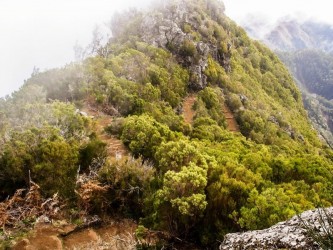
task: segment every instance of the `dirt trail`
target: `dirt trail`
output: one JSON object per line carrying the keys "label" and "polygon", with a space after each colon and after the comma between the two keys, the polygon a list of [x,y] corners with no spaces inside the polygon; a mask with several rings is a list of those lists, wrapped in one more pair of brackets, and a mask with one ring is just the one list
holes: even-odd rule
{"label": "dirt trail", "polygon": [[232,112],[226,104],[224,104],[222,108],[223,110],[223,112],[227,122],[227,127],[229,131],[234,132],[240,132],[239,126]]}
{"label": "dirt trail", "polygon": [[93,108],[88,104],[86,104],[84,108],[81,110],[90,116],[94,117],[95,125],[96,132],[100,139],[107,144],[107,149],[108,157],[113,158],[118,158],[124,156],[129,155],[129,153],[122,142],[122,141],[106,133],[104,129],[109,125],[111,124],[114,118],[113,117],[108,115]]}
{"label": "dirt trail", "polygon": [[[193,119],[195,115],[195,111],[193,110],[193,106],[196,100],[197,100],[197,96],[193,94],[187,96],[184,101],[183,104],[183,113],[184,119],[186,123],[191,124],[193,123]],[[224,103],[222,107],[223,112],[227,122],[227,129],[232,132],[240,132],[239,126],[232,112],[226,104]]]}
{"label": "dirt trail", "polygon": [[135,232],[137,225],[134,221],[128,220],[122,220],[120,221],[114,221],[105,226],[98,228],[92,228],[86,229],[82,231],[71,235],[65,238],[63,242],[64,249],[101,249],[120,250],[135,249],[136,241]]}
{"label": "dirt trail", "polygon": [[[65,222],[59,225],[48,223],[37,223],[29,236],[17,242],[12,249],[15,250],[58,250],[71,249],[75,250],[84,249],[101,249],[120,250],[135,249],[136,242],[135,235],[135,230],[138,226],[134,221],[126,219],[118,220],[110,220],[99,228],[93,227],[86,228],[78,231],[73,231],[76,227],[75,225]],[[87,103],[80,111],[81,115],[93,117],[94,122],[94,126],[96,133],[101,140],[107,144],[108,159],[119,158],[130,154],[123,144],[122,141],[110,135],[105,132],[105,127],[109,125],[114,118],[106,114],[95,109]]]}
{"label": "dirt trail", "polygon": [[12,249],[15,250],[75,250],[83,249],[92,250],[99,249],[122,250],[134,249],[137,242],[135,236],[135,230],[138,226],[134,221],[126,219],[115,221],[109,221],[108,225],[98,228],[89,228],[70,234],[65,237],[60,235],[72,231],[75,227],[74,225],[63,223],[63,225],[57,226],[47,223],[40,223],[36,224],[32,234],[28,237],[19,241]]}
{"label": "dirt trail", "polygon": [[192,94],[185,98],[185,99],[183,103],[183,111],[184,119],[186,123],[191,124],[193,123],[193,119],[195,115],[195,111],[193,110],[193,106],[197,98],[196,95]]}
{"label": "dirt trail", "polygon": [[[134,221],[126,219],[120,220],[110,220],[104,225],[100,227],[91,227],[83,229],[79,231],[67,234],[74,230],[76,226],[72,224],[64,222],[57,225],[49,223],[37,223],[30,235],[23,239],[18,241],[12,248],[14,250],[77,250],[84,249],[95,250],[99,249],[122,250],[135,249],[137,242],[135,236],[135,232],[137,225]],[[88,115],[94,117],[97,135],[106,143],[109,157],[117,157],[118,154],[124,155],[128,155],[128,152],[120,140],[108,135],[103,129],[112,122],[113,117],[97,111],[91,108],[88,104],[82,111]],[[191,95],[184,99],[183,107],[184,117],[187,123],[192,124],[195,112],[192,108],[196,100],[196,95]],[[227,128],[233,132],[239,132],[239,127],[231,110],[224,103],[223,110],[228,125]],[[66,236],[61,236],[65,234]]]}
{"label": "dirt trail", "polygon": [[[99,228],[93,227],[83,229],[69,234],[65,238],[63,235],[73,231],[76,226],[72,224],[64,222],[62,225],[54,225],[50,223],[37,223],[29,236],[19,241],[14,245],[13,250],[56,250],[71,249],[75,250],[84,249],[101,249],[120,250],[135,249],[136,242],[135,235],[135,229],[137,228],[137,224],[131,220],[123,219],[118,221],[114,220],[109,221]],[[110,124],[114,118],[106,114],[95,109],[86,103],[83,109],[81,109],[80,113],[85,116],[87,115],[93,117],[95,129],[96,133],[101,140],[107,144],[108,158],[118,158],[122,156],[129,155],[129,153],[123,144],[121,140],[107,134],[104,129]]]}

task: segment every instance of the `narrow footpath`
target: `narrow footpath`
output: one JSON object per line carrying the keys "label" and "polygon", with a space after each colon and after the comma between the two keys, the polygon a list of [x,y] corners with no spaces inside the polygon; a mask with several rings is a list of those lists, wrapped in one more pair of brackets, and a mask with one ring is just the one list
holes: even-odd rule
{"label": "narrow footpath", "polygon": [[183,113],[184,119],[186,123],[191,124],[193,123],[193,119],[195,115],[195,111],[193,110],[193,106],[197,98],[196,95],[192,94],[185,98],[185,99],[183,103]]}
{"label": "narrow footpath", "polygon": [[94,117],[95,127],[96,132],[98,137],[104,142],[107,144],[107,149],[108,157],[113,158],[120,158],[123,156],[128,156],[129,154],[128,150],[126,148],[120,139],[118,139],[114,136],[108,134],[105,130],[106,127],[111,124],[114,118],[113,117],[102,112],[96,110],[88,104],[86,104],[84,108],[82,110],[88,115]]}
{"label": "narrow footpath", "polygon": [[232,112],[226,104],[224,104],[222,108],[223,110],[224,115],[227,122],[227,129],[232,132],[240,132],[239,126]]}

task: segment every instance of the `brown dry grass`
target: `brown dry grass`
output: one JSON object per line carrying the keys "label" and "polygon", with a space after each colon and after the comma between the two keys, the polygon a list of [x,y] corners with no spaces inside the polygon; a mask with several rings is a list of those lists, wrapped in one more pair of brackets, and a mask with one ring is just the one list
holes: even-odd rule
{"label": "brown dry grass", "polygon": [[224,104],[222,108],[223,110],[223,112],[227,122],[227,129],[232,132],[240,132],[239,126],[232,112],[226,104]]}
{"label": "brown dry grass", "polygon": [[191,124],[193,123],[193,119],[195,115],[195,111],[193,110],[193,106],[196,100],[196,96],[192,94],[185,98],[185,99],[183,103],[183,113],[184,119],[186,123]]}

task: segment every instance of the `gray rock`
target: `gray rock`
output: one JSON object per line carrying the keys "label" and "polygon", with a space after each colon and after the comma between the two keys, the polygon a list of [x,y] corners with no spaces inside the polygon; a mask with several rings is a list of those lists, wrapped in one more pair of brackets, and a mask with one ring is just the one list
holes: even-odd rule
{"label": "gray rock", "polygon": [[[185,40],[189,40],[193,42],[198,52],[196,58],[176,56],[176,59],[190,69],[191,79],[189,83],[189,87],[195,90],[201,90],[207,86],[207,78],[204,73],[205,70],[208,65],[208,55],[211,54],[214,59],[218,60],[228,73],[231,71],[230,64],[230,59],[231,55],[220,55],[215,44],[201,42],[195,42],[191,34],[184,33],[181,28],[184,23],[190,24],[192,26],[196,29],[198,29],[200,24],[195,21],[195,18],[191,18],[191,15],[187,5],[182,0],[176,0],[169,4],[164,5],[164,8],[168,9],[168,11],[155,12],[149,15],[145,16],[141,24],[141,30],[143,30],[142,37],[143,41],[154,46],[172,50],[173,53],[177,55]],[[223,8],[218,10],[217,10],[211,6],[209,7],[216,12],[223,12]]]}
{"label": "gray rock", "polygon": [[278,119],[276,117],[272,115],[272,116],[269,117],[268,120],[269,121],[279,126],[280,126],[279,123]]}
{"label": "gray rock", "polygon": [[205,58],[207,58],[208,55],[210,51],[210,49],[209,45],[205,44],[205,43],[200,41],[199,43],[198,41],[196,48],[197,46],[197,50],[199,54]]}
{"label": "gray rock", "polygon": [[247,96],[246,96],[242,94],[240,94],[239,97],[243,105],[248,101],[248,100]]}
{"label": "gray rock", "polygon": [[45,215],[42,215],[38,217],[36,221],[36,223],[51,223],[51,221],[49,217]]}
{"label": "gray rock", "polygon": [[219,250],[258,249],[298,249],[307,250],[320,249],[319,245],[307,234],[307,228],[314,229],[321,235],[325,235],[325,230],[323,226],[323,221],[328,226],[327,216],[333,216],[333,207],[324,210],[323,209],[319,209],[307,211],[298,216],[294,216],[290,220],[276,224],[270,228],[262,230],[250,231],[242,233],[232,233],[226,235],[223,242],[220,246]]}

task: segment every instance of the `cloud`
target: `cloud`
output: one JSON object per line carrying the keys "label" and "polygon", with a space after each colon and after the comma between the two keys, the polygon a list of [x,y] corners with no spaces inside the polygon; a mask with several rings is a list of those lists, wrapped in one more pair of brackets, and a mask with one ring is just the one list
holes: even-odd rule
{"label": "cloud", "polygon": [[52,0],[0,0],[0,35],[1,33],[0,46],[1,51],[0,64],[1,71],[0,78],[0,97],[6,95],[19,88],[30,75],[35,65],[42,70],[47,68],[60,67],[74,60],[74,53],[73,48],[76,43],[86,46],[92,40],[92,31],[98,23],[100,25],[110,20],[115,11],[121,11],[132,6],[139,8],[147,6],[150,0],[139,1],[135,0],[60,0],[56,1]]}
{"label": "cloud", "polygon": [[[0,0],[0,47],[1,51],[0,64],[1,71],[0,78],[0,97],[9,93],[23,84],[24,79],[28,78],[35,66],[41,69],[59,67],[66,64],[74,59],[73,47],[77,42],[82,45],[88,44],[92,37],[92,32],[96,24],[101,24],[110,20],[113,13],[134,6],[139,8],[147,6],[152,0],[56,0]],[[288,14],[300,12],[314,16],[321,20],[330,20],[332,24],[333,16],[326,0],[270,0],[224,0],[228,16],[239,21],[249,13],[264,13],[271,20]]]}
{"label": "cloud", "polygon": [[292,15],[296,16],[299,15],[305,15],[309,17],[315,17],[322,21],[333,23],[333,16],[331,13],[331,9],[329,6],[329,1],[325,0],[306,0],[308,1],[300,0],[269,0],[271,1],[263,0],[253,0],[249,1],[245,0],[222,0],[225,4],[226,8],[226,12],[229,16],[237,21],[242,20],[247,14],[252,13],[261,13],[269,16],[271,20],[275,20],[283,16]]}

